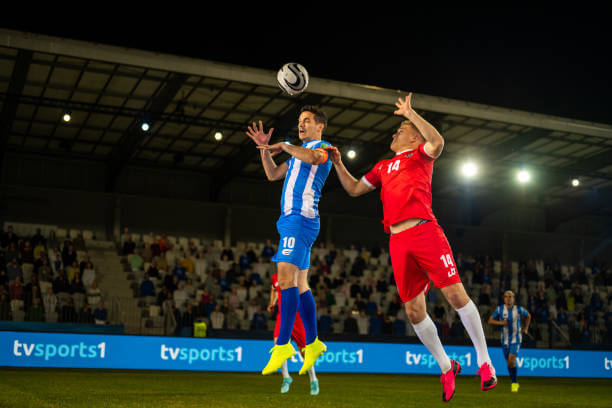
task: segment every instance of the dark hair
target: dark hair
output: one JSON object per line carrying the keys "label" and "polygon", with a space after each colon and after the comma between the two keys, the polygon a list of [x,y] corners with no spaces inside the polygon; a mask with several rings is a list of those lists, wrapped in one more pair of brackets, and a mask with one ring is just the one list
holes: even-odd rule
{"label": "dark hair", "polygon": [[305,112],[310,112],[314,114],[314,118],[316,123],[323,124],[324,126],[324,130],[327,126],[327,120],[328,120],[327,116],[318,106],[312,105],[306,105],[301,108],[300,113]]}

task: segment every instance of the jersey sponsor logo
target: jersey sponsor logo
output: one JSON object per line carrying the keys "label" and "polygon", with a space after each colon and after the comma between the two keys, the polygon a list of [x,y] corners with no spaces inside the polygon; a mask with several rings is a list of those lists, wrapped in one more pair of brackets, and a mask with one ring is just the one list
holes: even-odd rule
{"label": "jersey sponsor logo", "polygon": [[281,254],[287,256],[291,254],[295,245],[295,237],[283,237],[282,241],[282,245],[283,249],[281,250]]}
{"label": "jersey sponsor logo", "polygon": [[291,249],[285,249],[281,250],[282,255],[283,255],[287,256],[291,254],[293,250]]}

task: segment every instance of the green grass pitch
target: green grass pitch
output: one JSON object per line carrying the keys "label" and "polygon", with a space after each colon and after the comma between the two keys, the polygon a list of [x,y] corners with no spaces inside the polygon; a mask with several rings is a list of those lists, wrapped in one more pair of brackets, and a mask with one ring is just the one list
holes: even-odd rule
{"label": "green grass pitch", "polygon": [[308,376],[299,377],[292,373],[294,382],[288,394],[280,395],[281,375],[263,376],[254,373],[244,374],[190,372],[81,370],[53,369],[24,369],[2,368],[0,372],[0,407],[182,407],[351,407],[434,407],[438,406],[499,408],[560,407],[610,407],[609,392],[612,385],[612,380],[599,379],[520,378],[521,387],[519,393],[511,393],[508,377],[501,377],[497,389],[485,392],[479,390],[479,378],[469,375],[460,375],[457,381],[457,393],[449,404],[441,402],[441,387],[438,376],[403,375],[319,374],[321,393],[317,396],[309,396]]}

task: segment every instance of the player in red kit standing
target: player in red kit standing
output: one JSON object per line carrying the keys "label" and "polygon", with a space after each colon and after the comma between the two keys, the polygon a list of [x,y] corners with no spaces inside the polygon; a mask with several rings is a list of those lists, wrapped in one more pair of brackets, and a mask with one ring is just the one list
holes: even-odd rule
{"label": "player in red kit standing", "polygon": [[[278,273],[272,274],[272,286],[270,294],[270,301],[267,310],[272,314],[276,303],[279,305],[276,319],[276,323],[274,331],[274,339],[275,345],[280,329],[280,303],[281,289],[278,282]],[[296,315],[295,323],[290,337],[295,341],[301,354],[303,355],[303,350],[306,346],[306,336],[305,329],[300,316],[299,311]],[[288,371],[287,360],[285,360],[281,367],[283,382],[281,388],[281,393],[288,392],[293,381]],[[310,395],[319,395],[319,385],[314,366],[307,370],[310,378]]]}
{"label": "player in red kit standing", "polygon": [[468,296],[460,280],[449,244],[431,209],[432,198],[431,187],[434,160],[440,155],[444,146],[444,140],[437,130],[411,108],[411,92],[405,99],[399,98],[396,103],[397,109],[394,113],[405,118],[394,135],[390,147],[396,154],[395,158],[379,161],[372,170],[359,180],[355,179],[343,165],[340,153],[334,146],[327,149],[343,187],[353,198],[381,187],[385,231],[390,234],[390,252],[394,275],[399,295],[404,303],[407,315],[418,337],[436,359],[442,371],[443,401],[447,402],[453,397],[455,390],[455,378],[461,370],[459,363],[449,359],[441,344],[435,325],[427,313],[425,296],[431,279],[458,313],[476,349],[482,391],[496,387],[497,380],[488,352],[480,315],[475,305]]}

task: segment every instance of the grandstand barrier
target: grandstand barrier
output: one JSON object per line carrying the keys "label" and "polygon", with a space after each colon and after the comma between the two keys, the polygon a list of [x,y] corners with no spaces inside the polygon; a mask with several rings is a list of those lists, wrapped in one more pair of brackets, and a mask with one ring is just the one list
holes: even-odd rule
{"label": "grandstand barrier", "polygon": [[[184,338],[169,337],[13,332],[0,332],[0,366],[21,367],[54,367],[77,368],[178,370],[244,372],[260,372],[267,362],[272,341],[237,339]],[[434,357],[421,345],[354,342],[327,342],[328,350],[316,363],[318,372],[355,373],[440,374]],[[521,349],[517,359],[520,376],[559,377],[612,378],[612,351],[593,351]],[[474,348],[465,346],[447,346],[446,350],[449,356],[462,364],[464,374],[475,374],[478,368]],[[505,375],[505,361],[500,348],[492,347],[490,353],[499,375]],[[293,372],[300,369],[302,362],[297,357],[289,361],[289,369]]]}
{"label": "grandstand barrier", "polygon": [[103,325],[93,324],[71,323],[54,323],[38,322],[16,321],[0,321],[0,331],[21,331],[44,332],[84,333],[97,334],[124,334],[124,325]]}

